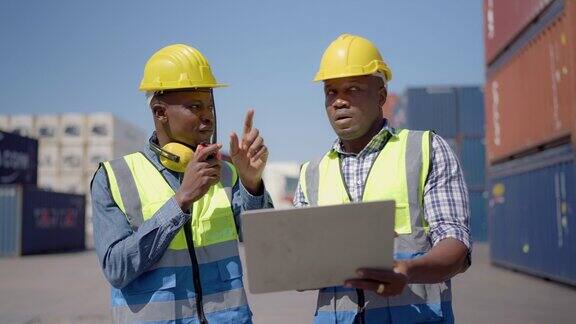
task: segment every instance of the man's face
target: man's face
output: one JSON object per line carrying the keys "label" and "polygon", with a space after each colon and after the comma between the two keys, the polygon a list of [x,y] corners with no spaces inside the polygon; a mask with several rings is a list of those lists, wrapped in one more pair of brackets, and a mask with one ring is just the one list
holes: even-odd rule
{"label": "man's face", "polygon": [[332,127],[340,139],[345,140],[356,140],[367,134],[376,122],[379,122],[382,118],[381,107],[385,101],[386,95],[382,80],[374,76],[359,76],[325,80],[324,84],[325,100],[326,110]]}
{"label": "man's face", "polygon": [[209,143],[214,130],[215,122],[213,97],[210,91],[204,89],[202,90],[188,90],[173,92],[169,92],[159,95],[158,99],[166,108],[165,112],[167,119],[165,126],[166,132],[170,139],[194,147],[201,143]]}

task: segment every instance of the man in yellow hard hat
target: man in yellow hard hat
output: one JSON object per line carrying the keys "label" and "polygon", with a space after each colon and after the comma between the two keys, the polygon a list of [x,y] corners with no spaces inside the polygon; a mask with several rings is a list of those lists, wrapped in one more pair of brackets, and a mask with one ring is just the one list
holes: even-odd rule
{"label": "man in yellow hard hat", "polygon": [[394,199],[396,203],[395,230],[398,235],[395,239],[395,265],[393,270],[358,269],[358,277],[346,281],[343,286],[323,288],[319,292],[315,323],[404,323],[435,322],[450,323],[454,321],[451,303],[450,277],[466,270],[470,263],[470,246],[467,189],[456,157],[442,137],[430,132],[393,129],[382,116],[381,110],[387,98],[387,85],[392,77],[391,70],[382,58],[377,48],[368,40],[358,36],[343,34],[332,42],[324,53],[315,81],[323,81],[327,117],[338,138],[328,152],[320,159],[308,162],[302,166],[298,188],[294,200],[295,206],[341,204],[355,202]]}
{"label": "man in yellow hard hat", "polygon": [[102,162],[94,177],[91,188],[95,247],[104,275],[111,285],[112,316],[115,322],[124,323],[142,322],[223,323],[251,323],[251,315],[242,281],[242,269],[238,252],[239,217],[240,211],[273,206],[262,182],[262,173],[267,161],[268,151],[257,129],[253,127],[253,110],[247,113],[241,140],[234,132],[230,138],[230,156],[233,163],[222,161],[219,152],[221,145],[216,143],[216,117],[212,88],[225,86],[216,82],[206,58],[197,50],[187,45],[177,44],[160,49],[148,60],[140,87],[145,92],[154,119],[155,131],[142,151],[127,155],[112,161]]}

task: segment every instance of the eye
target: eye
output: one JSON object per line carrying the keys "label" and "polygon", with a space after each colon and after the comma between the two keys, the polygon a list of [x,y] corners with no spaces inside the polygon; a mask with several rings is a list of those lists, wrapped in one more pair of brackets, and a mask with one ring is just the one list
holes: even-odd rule
{"label": "eye", "polygon": [[360,88],[356,86],[352,86],[347,89],[350,91],[360,91]]}
{"label": "eye", "polygon": [[200,105],[196,104],[191,104],[193,105],[189,105],[185,108],[187,108],[191,110],[196,110],[200,109]]}
{"label": "eye", "polygon": [[331,89],[326,89],[325,92],[326,95],[334,95],[335,93],[335,91]]}

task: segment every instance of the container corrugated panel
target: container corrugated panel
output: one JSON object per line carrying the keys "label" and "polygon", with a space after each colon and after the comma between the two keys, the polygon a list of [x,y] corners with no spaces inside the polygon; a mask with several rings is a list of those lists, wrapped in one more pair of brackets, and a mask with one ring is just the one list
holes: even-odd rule
{"label": "container corrugated panel", "polygon": [[0,184],[31,184],[35,185],[37,181],[38,155],[38,144],[37,140],[10,133],[0,131]]}
{"label": "container corrugated panel", "polygon": [[478,242],[482,242],[487,241],[488,237],[487,204],[488,206],[486,195],[484,190],[469,190],[470,221],[470,225],[471,233],[473,241]]}
{"label": "container corrugated panel", "polygon": [[0,186],[0,257],[11,256],[15,256],[20,254],[20,219],[22,202],[21,201],[21,189],[17,186]]}
{"label": "container corrugated panel", "polygon": [[576,190],[574,152],[570,145],[565,145],[495,166],[490,169],[491,185],[491,193],[489,213],[491,260],[497,264],[566,283],[576,285]]}
{"label": "container corrugated panel", "polygon": [[504,50],[512,40],[520,34],[552,1],[553,0],[484,0],[484,4],[483,8],[484,14],[484,29],[485,51],[485,56],[487,64],[494,60],[496,56]]}
{"label": "container corrugated panel", "polygon": [[15,255],[23,255],[84,249],[85,231],[85,199],[83,195],[74,195],[40,190],[32,186],[20,185],[6,185],[0,187],[0,200],[2,231],[1,243],[2,247],[2,256]]}
{"label": "container corrugated panel", "polygon": [[484,94],[482,88],[477,86],[466,86],[455,88],[458,108],[458,114],[459,132],[468,137],[484,137],[484,128],[485,124],[484,119]]}
{"label": "container corrugated panel", "polygon": [[457,110],[455,93],[451,87],[429,87],[427,88],[409,88],[406,92],[406,126],[411,129],[418,130],[433,130],[440,135],[447,138],[455,138],[458,131],[457,122]]}
{"label": "container corrugated panel", "polygon": [[486,128],[488,160],[492,163],[502,162],[524,152],[540,147],[568,136],[573,132],[575,118],[576,100],[576,1],[566,1],[562,13],[551,23],[544,26],[512,59],[488,76],[485,92],[486,114]]}
{"label": "container corrugated panel", "polygon": [[28,187],[23,191],[22,222],[22,241],[21,252],[23,255],[72,250],[81,250],[85,248],[85,199],[84,195],[69,194],[45,191],[34,188]]}
{"label": "container corrugated panel", "polygon": [[485,177],[485,146],[483,138],[465,138],[461,140],[459,147],[459,158],[464,174],[467,185],[469,189],[479,189],[484,190],[486,182]]}

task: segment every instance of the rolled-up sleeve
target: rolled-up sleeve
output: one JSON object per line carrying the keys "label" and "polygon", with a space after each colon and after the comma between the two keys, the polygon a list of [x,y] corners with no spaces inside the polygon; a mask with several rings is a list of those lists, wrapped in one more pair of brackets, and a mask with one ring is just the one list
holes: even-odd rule
{"label": "rolled-up sleeve", "polygon": [[93,212],[94,245],[104,274],[111,285],[117,288],[123,288],[142,273],[149,269],[161,257],[173,238],[179,230],[190,218],[190,214],[184,213],[176,201],[174,197],[170,199],[155,213],[153,217],[143,222],[137,230],[133,230],[123,213],[113,199],[110,190],[105,169],[101,168],[96,172],[91,185],[91,193]]}
{"label": "rolled-up sleeve", "polygon": [[424,210],[425,218],[429,224],[431,240],[434,245],[446,238],[453,238],[461,242],[470,250],[472,246],[471,244],[469,224],[469,206],[467,189],[461,167],[456,156],[446,141],[436,134],[432,134],[431,166],[426,184],[424,190]]}

